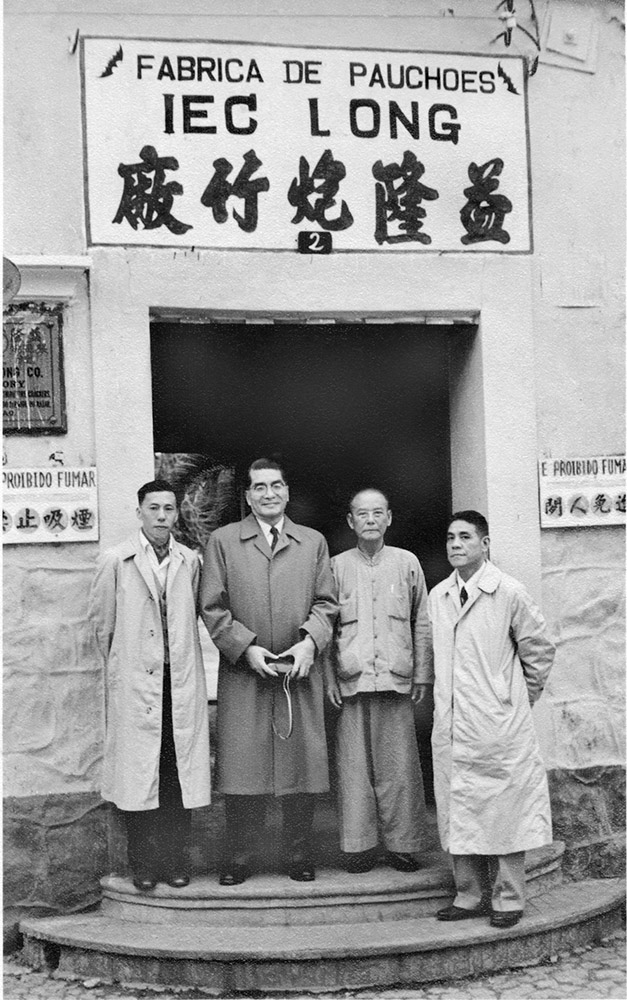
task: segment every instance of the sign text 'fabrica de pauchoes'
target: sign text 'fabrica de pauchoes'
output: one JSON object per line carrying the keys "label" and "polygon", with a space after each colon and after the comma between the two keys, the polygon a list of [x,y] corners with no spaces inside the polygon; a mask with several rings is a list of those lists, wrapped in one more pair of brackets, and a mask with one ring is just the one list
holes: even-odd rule
{"label": "sign text 'fabrica de pauchoes'", "polygon": [[90,244],[214,247],[228,249],[294,249],[300,230],[331,233],[335,250],[529,252],[531,243],[526,81],[523,58],[499,55],[308,48],[228,42],[83,37],[82,42],[88,233]]}

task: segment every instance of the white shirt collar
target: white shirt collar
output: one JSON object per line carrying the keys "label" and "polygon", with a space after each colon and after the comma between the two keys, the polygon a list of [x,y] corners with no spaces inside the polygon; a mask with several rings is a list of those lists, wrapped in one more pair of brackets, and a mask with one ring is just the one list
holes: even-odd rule
{"label": "white shirt collar", "polygon": [[272,540],[271,527],[276,527],[280,535],[283,529],[285,518],[283,515],[278,522],[273,526],[255,516],[255,518],[260,526],[269,545],[271,546]]}
{"label": "white shirt collar", "polygon": [[477,571],[465,582],[460,575],[458,570],[456,570],[456,579],[458,590],[460,593],[463,586],[469,596],[478,589],[478,583],[486,565],[485,559],[484,561]]}
{"label": "white shirt collar", "polygon": [[[154,551],[154,550],[149,540],[141,528],[139,530],[140,542],[145,551]],[[173,537],[170,533],[168,544],[168,555],[172,554],[173,544]]]}
{"label": "white shirt collar", "polygon": [[154,574],[162,587],[165,588],[171,557],[173,550],[173,537],[170,533],[168,547],[168,552],[165,558],[160,562],[152,545],[141,528],[139,532],[140,538],[140,542],[148,559],[148,561]]}

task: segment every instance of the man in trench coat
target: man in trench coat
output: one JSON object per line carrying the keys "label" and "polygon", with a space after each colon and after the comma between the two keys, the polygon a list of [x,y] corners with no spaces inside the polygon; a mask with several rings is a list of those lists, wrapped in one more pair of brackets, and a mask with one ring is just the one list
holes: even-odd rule
{"label": "man in trench coat", "polygon": [[443,848],[451,852],[457,893],[452,904],[436,913],[439,920],[458,920],[489,914],[492,927],[511,927],[522,917],[525,894],[525,851],[552,843],[552,830],[548,786],[530,710],[543,691],[556,650],[548,638],[545,621],[523,586],[488,562],[489,541],[487,521],[479,512],[468,510],[453,515],[447,532],[447,554],[454,573],[430,591],[429,609],[433,630],[435,669],[433,747],[434,783],[440,836]]}
{"label": "man in trench coat", "polygon": [[207,694],[198,630],[197,607],[200,567],[197,554],[176,541],[171,533],[179,512],[174,488],[166,481],[156,479],[138,489],[139,532],[104,554],[99,563],[91,592],[91,612],[97,643],[105,661],[106,728],[101,796],[121,809],[127,829],[128,858],[135,886],[141,891],[150,891],[161,878],[176,888],[189,884],[190,809],[205,806],[210,802],[210,773]]}
{"label": "man in trench coat", "polygon": [[[338,609],[326,542],[319,532],[292,522],[284,513],[290,494],[281,468],[272,460],[260,459],[251,464],[246,499],[252,512],[243,520],[213,531],[205,553],[201,587],[201,615],[220,654],[217,701],[216,789],[225,795],[226,847],[220,879],[222,885],[238,885],[250,875],[252,831],[262,832],[265,795],[281,796],[287,873],[294,880],[309,881],[315,878],[311,840],[315,794],[329,790],[322,671],[317,658],[329,641]],[[292,734],[287,739],[289,715],[279,667],[281,658],[289,679],[293,716]]]}

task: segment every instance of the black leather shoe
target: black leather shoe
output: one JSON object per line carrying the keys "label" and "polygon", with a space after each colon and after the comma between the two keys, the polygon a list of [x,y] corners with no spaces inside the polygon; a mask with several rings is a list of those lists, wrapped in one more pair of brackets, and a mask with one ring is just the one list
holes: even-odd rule
{"label": "black leather shoe", "polygon": [[288,870],[289,878],[295,881],[304,882],[309,882],[315,880],[315,869],[313,864],[309,862],[304,861],[302,862],[292,862]]}
{"label": "black leather shoe", "polygon": [[386,859],[387,863],[395,869],[402,872],[412,872],[416,871],[420,868],[419,864],[411,854],[395,852],[388,851]]}
{"label": "black leather shoe", "polygon": [[241,884],[246,881],[249,876],[249,870],[246,865],[234,863],[227,867],[221,874],[219,880],[219,884],[225,886],[233,886]]}
{"label": "black leather shoe", "polygon": [[144,892],[153,890],[156,886],[158,880],[152,876],[147,875],[133,876],[133,884],[139,891]]}
{"label": "black leather shoe", "polygon": [[177,888],[182,888],[188,885],[190,881],[190,875],[181,873],[181,874],[173,876],[167,879],[167,884],[172,887]]}
{"label": "black leather shoe", "polygon": [[485,905],[481,904],[480,906],[472,909],[463,908],[451,905],[436,912],[436,919],[448,922],[475,918],[487,915],[490,911]]}
{"label": "black leather shoe", "polygon": [[517,924],[522,917],[524,911],[492,911],[490,919],[490,925],[499,928],[508,928]]}
{"label": "black leather shoe", "polygon": [[344,865],[345,869],[348,873],[355,874],[365,873],[372,870],[376,864],[376,855],[372,850],[358,852],[345,852],[343,856]]}

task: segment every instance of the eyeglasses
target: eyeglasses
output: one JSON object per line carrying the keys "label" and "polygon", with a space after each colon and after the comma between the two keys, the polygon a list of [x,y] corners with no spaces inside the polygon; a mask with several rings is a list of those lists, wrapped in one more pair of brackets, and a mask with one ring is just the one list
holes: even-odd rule
{"label": "eyeglasses", "polygon": [[286,484],[281,481],[278,481],[270,484],[260,483],[252,485],[248,490],[255,496],[263,496],[268,490],[274,493],[281,493],[286,488]]}

